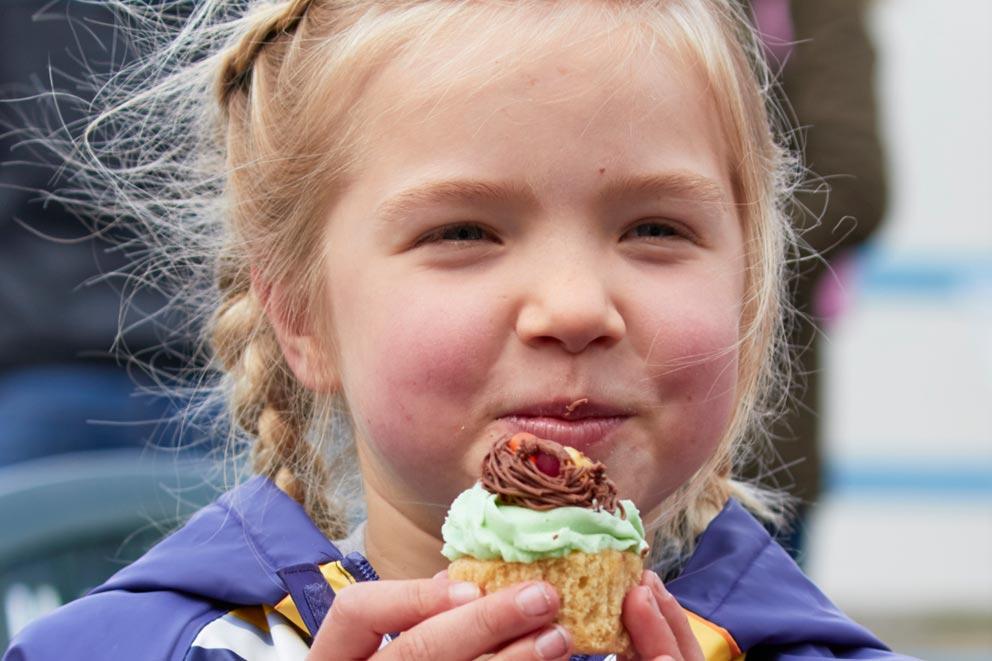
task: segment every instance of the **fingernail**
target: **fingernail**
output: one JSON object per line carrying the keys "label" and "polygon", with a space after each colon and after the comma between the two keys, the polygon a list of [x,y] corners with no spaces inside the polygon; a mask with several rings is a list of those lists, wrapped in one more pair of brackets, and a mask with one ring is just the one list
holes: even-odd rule
{"label": "fingernail", "polygon": [[568,644],[567,635],[562,627],[556,625],[554,628],[540,635],[535,642],[535,649],[539,657],[543,659],[556,659],[560,658],[566,654],[568,650]]}
{"label": "fingernail", "polygon": [[459,582],[449,586],[449,599],[456,606],[471,602],[481,596],[481,592],[479,588],[476,584],[469,582]]}
{"label": "fingernail", "polygon": [[521,590],[515,597],[515,602],[524,614],[534,616],[543,615],[547,613],[551,610],[551,599],[547,592],[545,587],[539,584],[533,584]]}

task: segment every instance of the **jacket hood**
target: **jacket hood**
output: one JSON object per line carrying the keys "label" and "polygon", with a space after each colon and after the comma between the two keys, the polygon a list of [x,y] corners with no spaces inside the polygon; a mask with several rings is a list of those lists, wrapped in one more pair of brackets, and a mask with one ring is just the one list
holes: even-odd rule
{"label": "jacket hood", "polygon": [[320,565],[343,559],[339,551],[316,527],[300,505],[266,478],[254,477],[196,513],[184,526],[155,546],[139,559],[90,592],[96,594],[117,590],[132,592],[174,591],[216,602],[243,605],[274,604],[286,595],[286,584],[277,571],[287,567],[304,564]]}

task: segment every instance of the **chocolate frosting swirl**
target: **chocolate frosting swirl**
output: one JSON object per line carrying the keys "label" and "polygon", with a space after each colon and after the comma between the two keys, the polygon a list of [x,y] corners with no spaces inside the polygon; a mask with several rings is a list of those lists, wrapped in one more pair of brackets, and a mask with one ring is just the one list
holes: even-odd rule
{"label": "chocolate frosting swirl", "polygon": [[617,496],[616,486],[605,474],[606,467],[601,463],[591,461],[589,466],[577,465],[563,446],[553,441],[542,439],[527,433],[520,433],[495,443],[483,461],[481,475],[482,486],[488,491],[499,495],[501,502],[537,510],[545,510],[565,506],[575,506],[590,509],[602,509],[612,513],[619,508],[622,519],[625,514]]}

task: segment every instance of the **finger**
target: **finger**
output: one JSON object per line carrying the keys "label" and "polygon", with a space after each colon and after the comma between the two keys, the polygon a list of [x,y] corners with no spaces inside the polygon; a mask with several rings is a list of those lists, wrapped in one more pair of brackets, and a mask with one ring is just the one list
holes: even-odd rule
{"label": "finger", "polygon": [[400,581],[377,581],[357,583],[349,586],[338,593],[315,638],[310,657],[316,661],[324,659],[366,659],[378,649],[385,633],[405,630],[441,612],[467,603],[482,596],[476,584],[436,579],[421,579]]}
{"label": "finger", "polygon": [[572,648],[571,639],[565,628],[559,625],[554,625],[524,637],[510,644],[493,657],[491,661],[532,661],[536,660],[547,661],[569,658]]}
{"label": "finger", "polygon": [[647,586],[650,588],[662,615],[672,630],[683,658],[687,661],[703,661],[704,657],[698,641],[693,633],[687,616],[684,610],[675,598],[665,587],[663,583],[656,573],[648,571],[645,577]]}
{"label": "finger", "polygon": [[508,642],[551,623],[557,614],[560,602],[556,591],[544,582],[529,582],[509,587],[467,604],[436,615],[405,632],[383,649],[376,659],[411,659],[473,659],[484,653],[497,650]]}
{"label": "finger", "polygon": [[447,569],[443,569],[434,575],[432,578],[437,579],[448,579],[448,574]]}
{"label": "finger", "polygon": [[659,607],[650,589],[642,584],[631,589],[626,596],[623,605],[622,619],[631,639],[632,646],[640,658],[654,660],[667,655],[674,657],[680,656],[679,648],[674,634],[662,615]]}

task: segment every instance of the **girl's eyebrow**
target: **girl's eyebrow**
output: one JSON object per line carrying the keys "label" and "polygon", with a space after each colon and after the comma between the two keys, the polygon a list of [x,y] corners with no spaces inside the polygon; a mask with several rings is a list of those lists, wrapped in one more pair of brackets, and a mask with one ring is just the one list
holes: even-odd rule
{"label": "girl's eyebrow", "polygon": [[[443,203],[476,202],[511,202],[531,207],[540,207],[536,194],[530,186],[510,181],[489,181],[466,179],[454,179],[427,182],[394,195],[381,204],[373,214],[385,224],[394,223],[409,215],[415,209]],[[663,197],[710,204],[724,204],[728,201],[723,189],[715,180],[684,169],[663,172],[619,176],[608,181],[597,194],[599,201],[605,203],[632,196],[651,197]]]}
{"label": "girl's eyebrow", "polygon": [[531,187],[508,181],[487,181],[463,179],[428,182],[401,192],[389,198],[378,207],[374,215],[387,224],[401,220],[415,209],[446,202],[453,203],[472,201],[503,202],[523,202],[530,206],[538,206],[536,195]]}
{"label": "girl's eyebrow", "polygon": [[727,197],[722,186],[713,179],[691,171],[682,169],[663,172],[620,176],[610,180],[598,194],[601,201],[608,202],[632,196],[661,197],[710,204],[726,204]]}

